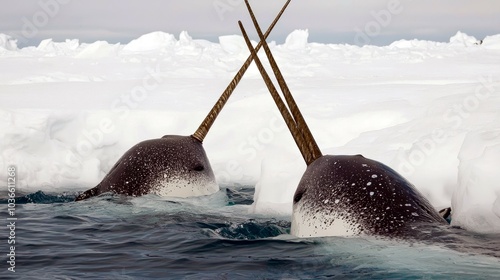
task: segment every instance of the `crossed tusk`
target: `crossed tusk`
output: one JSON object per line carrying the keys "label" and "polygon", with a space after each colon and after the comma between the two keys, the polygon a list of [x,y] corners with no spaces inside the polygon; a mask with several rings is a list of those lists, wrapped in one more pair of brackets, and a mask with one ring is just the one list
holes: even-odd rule
{"label": "crossed tusk", "polygon": [[307,165],[308,165],[323,155],[322,154],[299,109],[272,54],[266,41],[265,37],[262,33],[254,14],[247,0],[245,0],[248,9],[260,39],[259,46],[262,45],[265,51],[274,73],[290,110],[288,110],[257,55],[258,47],[254,49],[240,20],[239,25],[246,43],[261,74],[268,88],[294,139]]}
{"label": "crossed tusk", "polygon": [[[198,128],[192,136],[199,141],[202,142],[213,124],[218,115],[224,106],[246,71],[250,65],[252,61],[253,57],[250,55],[220,97]],[[266,39],[272,30],[287,7],[291,0],[288,0],[283,7],[264,35],[263,35]],[[259,50],[262,45],[260,42],[255,49]]]}

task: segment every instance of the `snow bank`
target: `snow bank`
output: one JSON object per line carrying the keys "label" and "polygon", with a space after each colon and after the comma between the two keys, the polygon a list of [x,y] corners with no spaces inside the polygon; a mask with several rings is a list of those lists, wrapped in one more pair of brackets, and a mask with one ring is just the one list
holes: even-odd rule
{"label": "snow bank", "polygon": [[252,213],[265,214],[271,214],[275,216],[291,216],[292,203],[296,185],[300,180],[306,168],[305,163],[296,160],[288,154],[284,153],[278,148],[269,153],[263,161],[262,159],[260,179],[255,188],[255,198],[257,198],[251,209]]}
{"label": "snow bank", "polygon": [[80,47],[79,40],[76,39],[70,40],[69,39],[64,42],[60,43],[59,42],[55,42],[51,39],[46,39],[42,41],[39,44],[36,49],[41,52],[45,52],[46,54],[50,56],[65,55],[70,55],[73,53]]}
{"label": "snow bank", "polygon": [[[309,43],[307,29],[291,32],[283,45],[270,46],[323,154],[361,154],[389,165],[407,178],[438,208],[450,206],[453,196],[454,223],[469,229],[488,232],[499,231],[498,222],[500,185],[494,171],[498,166],[498,131],[500,100],[500,35],[486,37],[481,44],[474,44],[474,38],[459,32],[446,43],[401,40],[388,46],[358,46]],[[154,31],[124,45],[99,42],[81,45],[76,39],[58,43],[47,38],[36,47],[18,48],[10,37],[0,34],[0,170],[11,164],[18,166],[18,191],[73,192],[87,189],[97,184],[126,150],[140,141],[169,134],[189,135],[194,132],[248,55],[242,36],[221,36],[218,43],[196,40],[183,31],[176,40],[173,35]],[[306,166],[256,68],[251,66],[204,141],[204,146],[220,185],[256,185],[255,203],[248,211],[269,215],[290,215],[294,191]],[[6,172],[0,173],[0,180],[6,183]]]}
{"label": "snow bank", "polygon": [[459,154],[460,161],[459,172],[459,184],[453,196],[453,217],[452,224],[463,227],[469,230],[488,233],[493,232],[500,232],[500,128],[496,130],[481,130],[468,133],[463,145]]}
{"label": "snow bank", "polygon": [[83,48],[76,56],[76,58],[86,58],[95,59],[104,58],[108,57],[112,55],[116,55],[120,47],[120,45],[119,44],[111,45],[104,41],[98,41],[91,44],[83,44],[82,47]]}
{"label": "snow bank", "polygon": [[455,35],[450,38],[450,45],[465,46],[465,47],[469,46],[478,45],[480,44],[479,40],[472,36],[470,36],[460,31]]}
{"label": "snow bank", "polygon": [[495,50],[500,50],[500,35],[496,35],[492,36],[487,36],[483,41],[482,46],[485,48]]}
{"label": "snow bank", "polygon": [[124,48],[125,51],[144,52],[166,48],[174,46],[176,42],[174,35],[158,31],[159,32],[154,32],[146,34],[128,43]]}
{"label": "snow bank", "polygon": [[227,35],[225,36],[220,36],[219,39],[219,43],[222,49],[226,52],[232,54],[248,53],[248,48],[243,37],[238,35]]}
{"label": "snow bank", "polygon": [[14,39],[10,36],[5,34],[1,34],[0,32],[0,50],[8,50],[10,51],[17,50],[17,40]]}
{"label": "snow bank", "polygon": [[307,29],[305,30],[296,30],[289,34],[286,38],[284,46],[288,49],[293,50],[299,50],[303,49],[307,46],[309,33]]}

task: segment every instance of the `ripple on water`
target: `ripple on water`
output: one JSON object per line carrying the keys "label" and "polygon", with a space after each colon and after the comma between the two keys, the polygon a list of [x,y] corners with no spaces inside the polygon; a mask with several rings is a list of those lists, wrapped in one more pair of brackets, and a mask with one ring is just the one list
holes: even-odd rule
{"label": "ripple on water", "polygon": [[[18,253],[18,275],[25,279],[201,279],[228,279],[269,278],[312,279],[337,277],[342,278],[385,278],[412,279],[426,277],[465,279],[476,278],[494,278],[500,274],[500,236],[472,234],[459,229],[449,229],[446,234],[437,234],[427,242],[407,242],[369,238],[330,238],[298,239],[288,235],[290,228],[290,220],[277,220],[272,217],[256,216],[249,212],[253,188],[231,189],[213,196],[195,199],[168,200],[154,196],[135,198],[107,195],[76,203],[71,196],[46,194],[39,192],[19,198],[17,208],[20,218],[16,226]],[[6,201],[0,199],[0,203],[5,207]]]}

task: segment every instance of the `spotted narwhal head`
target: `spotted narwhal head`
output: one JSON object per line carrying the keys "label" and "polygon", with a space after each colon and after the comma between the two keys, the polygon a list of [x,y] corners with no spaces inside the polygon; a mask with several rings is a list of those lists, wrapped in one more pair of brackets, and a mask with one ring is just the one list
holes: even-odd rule
{"label": "spotted narwhal head", "polygon": [[427,223],[446,223],[437,213],[426,199],[407,181],[393,170],[382,164],[359,155],[353,156],[338,156],[324,155],[309,165],[302,178],[294,195],[291,234],[301,237],[332,236],[349,236],[362,234],[386,236],[397,236],[406,234],[410,230],[415,230],[420,225]]}
{"label": "spotted narwhal head", "polygon": [[147,140],[139,143],[128,150],[118,161],[98,186],[85,192],[76,199],[80,200],[106,192],[110,192],[132,196],[137,196],[147,194],[155,194],[168,197],[189,197],[213,194],[219,190],[212,169],[201,142],[190,136],[167,135],[159,139]]}
{"label": "spotted narwhal head", "polygon": [[[167,196],[183,197],[205,195],[213,193],[219,190],[212,170],[201,143],[202,143],[210,128],[253,60],[254,55],[250,55],[219,98],[193,135],[189,136],[166,136],[160,139],[148,140],[138,144],[125,153],[99,185],[83,193],[75,200],[81,200],[107,191],[136,196],[151,193]],[[267,37],[291,1],[288,0],[267,30],[266,35]]]}
{"label": "spotted narwhal head", "polygon": [[393,170],[381,163],[358,156],[323,156],[302,115],[269,48],[247,0],[246,4],[262,45],[287,104],[285,105],[273,83],[262,64],[241,22],[239,24],[247,46],[268,89],[285,121],[308,167],[301,180],[294,196],[291,233],[299,237],[353,235],[364,233],[368,234],[392,236],[404,235],[422,224],[446,223],[432,207],[428,201],[407,181]]}

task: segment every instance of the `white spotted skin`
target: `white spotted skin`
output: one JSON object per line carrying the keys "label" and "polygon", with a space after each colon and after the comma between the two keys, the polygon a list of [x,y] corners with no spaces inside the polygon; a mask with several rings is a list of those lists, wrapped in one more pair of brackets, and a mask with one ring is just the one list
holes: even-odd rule
{"label": "white spotted skin", "polygon": [[209,195],[217,192],[219,188],[207,157],[202,145],[199,141],[190,136],[167,135],[159,139],[146,140],[132,147],[122,156],[98,185],[77,197],[77,201],[108,192],[133,196],[139,196],[147,194],[155,194],[166,197],[183,197],[181,198]]}
{"label": "white spotted skin", "polygon": [[326,155],[319,158],[309,165],[300,181],[294,196],[291,234],[300,237],[342,236],[371,235],[391,237],[399,237],[418,234],[419,227],[427,225],[442,225],[447,223],[420,193],[416,190],[414,186],[393,170],[382,164],[359,155],[353,156],[336,156]]}
{"label": "white spotted skin", "polygon": [[360,234],[359,225],[342,217],[327,214],[323,212],[317,213],[311,213],[306,209],[302,209],[303,205],[299,202],[293,206],[291,233],[292,235],[303,238],[311,237],[330,236],[335,236],[348,237],[355,236]]}
{"label": "white spotted skin", "polygon": [[215,181],[205,180],[195,180],[197,179],[188,180],[180,178],[170,178],[167,180],[160,180],[152,185],[154,185],[150,193],[155,194],[159,196],[166,197],[175,197],[184,198],[201,196],[210,195],[215,193],[219,191],[219,187]]}

